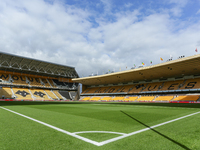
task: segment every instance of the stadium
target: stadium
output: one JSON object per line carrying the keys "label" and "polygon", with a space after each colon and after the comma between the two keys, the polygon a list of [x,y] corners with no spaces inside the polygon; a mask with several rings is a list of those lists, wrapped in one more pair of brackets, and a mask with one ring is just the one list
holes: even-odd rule
{"label": "stadium", "polygon": [[[146,67],[136,68],[130,70],[89,77],[80,78],[74,67],[66,66],[19,56],[0,52],[0,61],[0,127],[1,135],[0,149],[200,149],[199,139],[200,105],[200,55],[185,57]],[[79,84],[83,84],[81,90]]]}

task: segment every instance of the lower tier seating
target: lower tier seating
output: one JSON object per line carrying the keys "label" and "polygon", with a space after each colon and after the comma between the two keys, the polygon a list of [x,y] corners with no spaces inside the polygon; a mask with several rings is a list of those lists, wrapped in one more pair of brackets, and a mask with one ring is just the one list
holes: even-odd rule
{"label": "lower tier seating", "polygon": [[25,100],[72,100],[69,97],[69,92],[67,91],[62,91],[68,93],[68,98],[65,97],[60,94],[58,90],[52,91],[53,90],[39,89],[35,89],[21,88],[11,87],[13,88],[7,87],[0,87],[0,99],[8,99]]}
{"label": "lower tier seating", "polygon": [[150,101],[154,100],[155,96],[142,96],[138,98],[137,101]]}
{"label": "lower tier seating", "polygon": [[169,101],[173,99],[175,97],[173,96],[157,96],[159,97],[155,98],[155,101]]}
{"label": "lower tier seating", "polygon": [[199,95],[186,95],[184,96],[179,96],[173,99],[175,101],[197,101],[199,99]]}
{"label": "lower tier seating", "polygon": [[15,95],[16,96],[18,96],[14,99],[18,99],[19,101],[19,99],[24,100],[33,100],[32,95],[31,95],[29,90],[28,89],[20,88],[12,88]]}
{"label": "lower tier seating", "polygon": [[138,97],[136,96],[134,97],[128,97],[124,98],[124,101],[134,101],[138,99]]}
{"label": "lower tier seating", "polygon": [[13,92],[12,94],[11,88],[7,87],[2,87],[2,89],[0,89],[0,95],[1,93],[0,98],[13,98]]}
{"label": "lower tier seating", "polygon": [[110,96],[99,96],[89,97],[89,96],[81,98],[80,100],[83,101],[126,101],[133,102],[133,101],[137,102],[142,101],[146,101],[150,102],[150,101],[154,102],[167,101],[198,101],[200,99],[200,95],[169,95],[165,96],[161,95],[161,96],[156,95],[154,96],[125,96],[127,97],[119,96],[112,97]]}

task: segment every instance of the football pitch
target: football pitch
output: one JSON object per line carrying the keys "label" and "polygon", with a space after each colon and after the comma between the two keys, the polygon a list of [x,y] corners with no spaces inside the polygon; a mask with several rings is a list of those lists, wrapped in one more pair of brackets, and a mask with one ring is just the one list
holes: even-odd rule
{"label": "football pitch", "polygon": [[185,104],[145,103],[118,103],[86,102],[13,102],[8,102],[0,101],[0,149],[3,150],[11,149],[15,150],[28,149],[51,149],[56,150],[61,149],[78,150],[76,149],[85,150],[113,150],[134,150],[143,150],[156,149],[163,150],[176,149],[174,150],[189,149],[196,150],[200,149],[200,104],[195,104],[189,103]]}

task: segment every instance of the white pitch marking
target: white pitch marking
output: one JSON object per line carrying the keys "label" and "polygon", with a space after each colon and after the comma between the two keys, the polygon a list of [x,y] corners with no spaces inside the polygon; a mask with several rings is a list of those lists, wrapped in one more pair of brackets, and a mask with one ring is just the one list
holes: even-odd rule
{"label": "white pitch marking", "polygon": [[[69,135],[77,138],[86,142],[93,144],[97,146],[102,146],[109,143],[116,141],[120,139],[122,139],[136,134],[139,133],[149,130],[153,128],[155,128],[169,123],[180,120],[180,119],[184,119],[184,118],[192,116],[200,113],[200,111],[195,113],[194,113],[181,117],[175,119],[162,123],[146,128],[130,133],[126,134],[124,134],[121,136],[107,140],[106,141],[98,142],[85,138],[81,136],[75,135],[79,132],[72,133],[59,128],[43,122],[27,116],[16,112],[6,108],[0,106],[0,108],[1,108],[8,111],[21,116],[31,120],[39,123],[56,130]],[[92,130],[91,132],[93,132]]]}
{"label": "white pitch marking", "polygon": [[1,108],[8,111],[18,115],[26,118],[41,124],[56,130],[69,135],[77,138],[89,143],[99,146],[99,142],[94,141],[83,137],[70,132],[64,130],[54,126],[41,121],[35,119],[22,114],[16,112],[6,108],[0,106],[0,108]]}
{"label": "white pitch marking", "polygon": [[105,145],[105,144],[113,142],[126,137],[134,135],[138,133],[140,133],[154,128],[167,124],[178,120],[183,119],[187,117],[189,117],[200,113],[200,111],[195,113],[194,113],[181,117],[168,121],[167,121],[163,123],[158,124],[150,127],[139,130],[131,133],[129,133],[125,135],[120,136],[115,138],[110,139],[99,143],[99,146]]}
{"label": "white pitch marking", "polygon": [[82,131],[78,132],[74,132],[74,134],[88,133],[107,133],[114,134],[127,135],[124,133],[117,132],[103,131]]}

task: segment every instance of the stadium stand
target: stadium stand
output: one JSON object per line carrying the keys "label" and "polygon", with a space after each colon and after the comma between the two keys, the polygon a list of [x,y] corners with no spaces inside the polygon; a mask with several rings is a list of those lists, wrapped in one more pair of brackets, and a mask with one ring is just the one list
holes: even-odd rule
{"label": "stadium stand", "polygon": [[60,94],[58,90],[55,90],[53,91],[56,96],[61,100],[63,100],[64,99],[62,95]]}
{"label": "stadium stand", "polygon": [[164,84],[162,88],[160,90],[164,91],[165,90],[178,90],[180,86],[181,83],[182,85],[184,81],[182,80],[177,80],[179,81],[174,81],[164,82]]}
{"label": "stadium stand", "polygon": [[138,93],[142,91],[146,86],[148,84],[137,84],[127,93],[133,94],[134,93]]}
{"label": "stadium stand", "polygon": [[45,90],[46,94],[52,99],[56,100],[60,100],[59,99],[53,92],[49,90]]}
{"label": "stadium stand", "polygon": [[149,83],[145,89],[144,88],[143,92],[150,91],[157,91],[162,87],[163,83],[164,82],[159,82],[155,83]]}
{"label": "stadium stand", "polygon": [[15,85],[23,85],[21,86],[25,85],[29,85],[26,83],[26,77],[25,76],[21,76],[17,75],[13,74],[15,75],[10,75],[11,79],[11,82]]}
{"label": "stadium stand", "polygon": [[111,99],[113,101],[123,101],[124,99],[124,97],[117,97],[117,96]]}
{"label": "stadium stand", "polygon": [[15,96],[17,96],[15,98],[19,100],[21,99],[22,100],[26,100],[24,99],[29,100],[33,100],[32,96],[29,90],[24,88],[12,88]]}
{"label": "stadium stand", "polygon": [[111,97],[104,97],[100,99],[103,101],[109,101],[113,98]]}
{"label": "stadium stand", "polygon": [[47,79],[49,82],[51,86],[51,87],[58,88],[55,84],[52,79]]}
{"label": "stadium stand", "polygon": [[170,101],[175,97],[173,96],[159,96],[155,98],[155,101]]}
{"label": "stadium stand", "polygon": [[[144,101],[153,102],[161,102],[190,101],[194,102],[199,101],[200,89],[200,72],[197,70],[200,70],[200,66],[192,64],[200,64],[200,54],[175,60],[172,60],[162,63],[145,67],[128,70],[119,72],[81,78],[72,79],[72,81],[82,84],[82,91],[80,100],[84,100],[113,101],[119,101],[140,102]],[[192,94],[197,96],[187,96]]]}
{"label": "stadium stand", "polygon": [[69,100],[72,99],[76,98],[74,97],[76,96],[70,96],[70,92],[66,91],[59,91],[60,96],[61,94],[60,99],[62,95],[62,97],[64,97]]}
{"label": "stadium stand", "polygon": [[183,85],[180,89],[184,90],[182,89],[184,89],[188,90],[186,89],[199,89],[200,87],[200,78],[195,78],[197,79],[190,79],[186,80],[185,84],[183,84]]}
{"label": "stadium stand", "polygon": [[174,101],[197,101],[198,100],[200,95],[181,95],[177,96],[177,97],[172,100]]}
{"label": "stadium stand", "polygon": [[0,97],[3,98],[13,98],[14,97],[10,87],[2,87],[1,92],[1,93]]}
{"label": "stadium stand", "polygon": [[102,98],[100,97],[93,97],[89,99],[92,101],[98,101]]}
{"label": "stadium stand", "polygon": [[151,101],[155,99],[155,96],[142,96],[138,98],[137,101]]}
{"label": "stadium stand", "polygon": [[135,101],[139,98],[136,96],[132,97],[128,97],[124,98],[124,101],[131,101],[129,102],[134,101]]}
{"label": "stadium stand", "polygon": [[[77,78],[79,77],[74,67],[72,67],[51,63],[42,61],[5,53],[0,52],[0,98],[6,99],[19,100],[74,100],[75,98],[79,99],[78,84],[73,82],[71,78]],[[59,94],[62,93],[69,93],[67,94]]]}
{"label": "stadium stand", "polygon": [[86,101],[90,100],[90,97],[85,97],[81,100]]}

